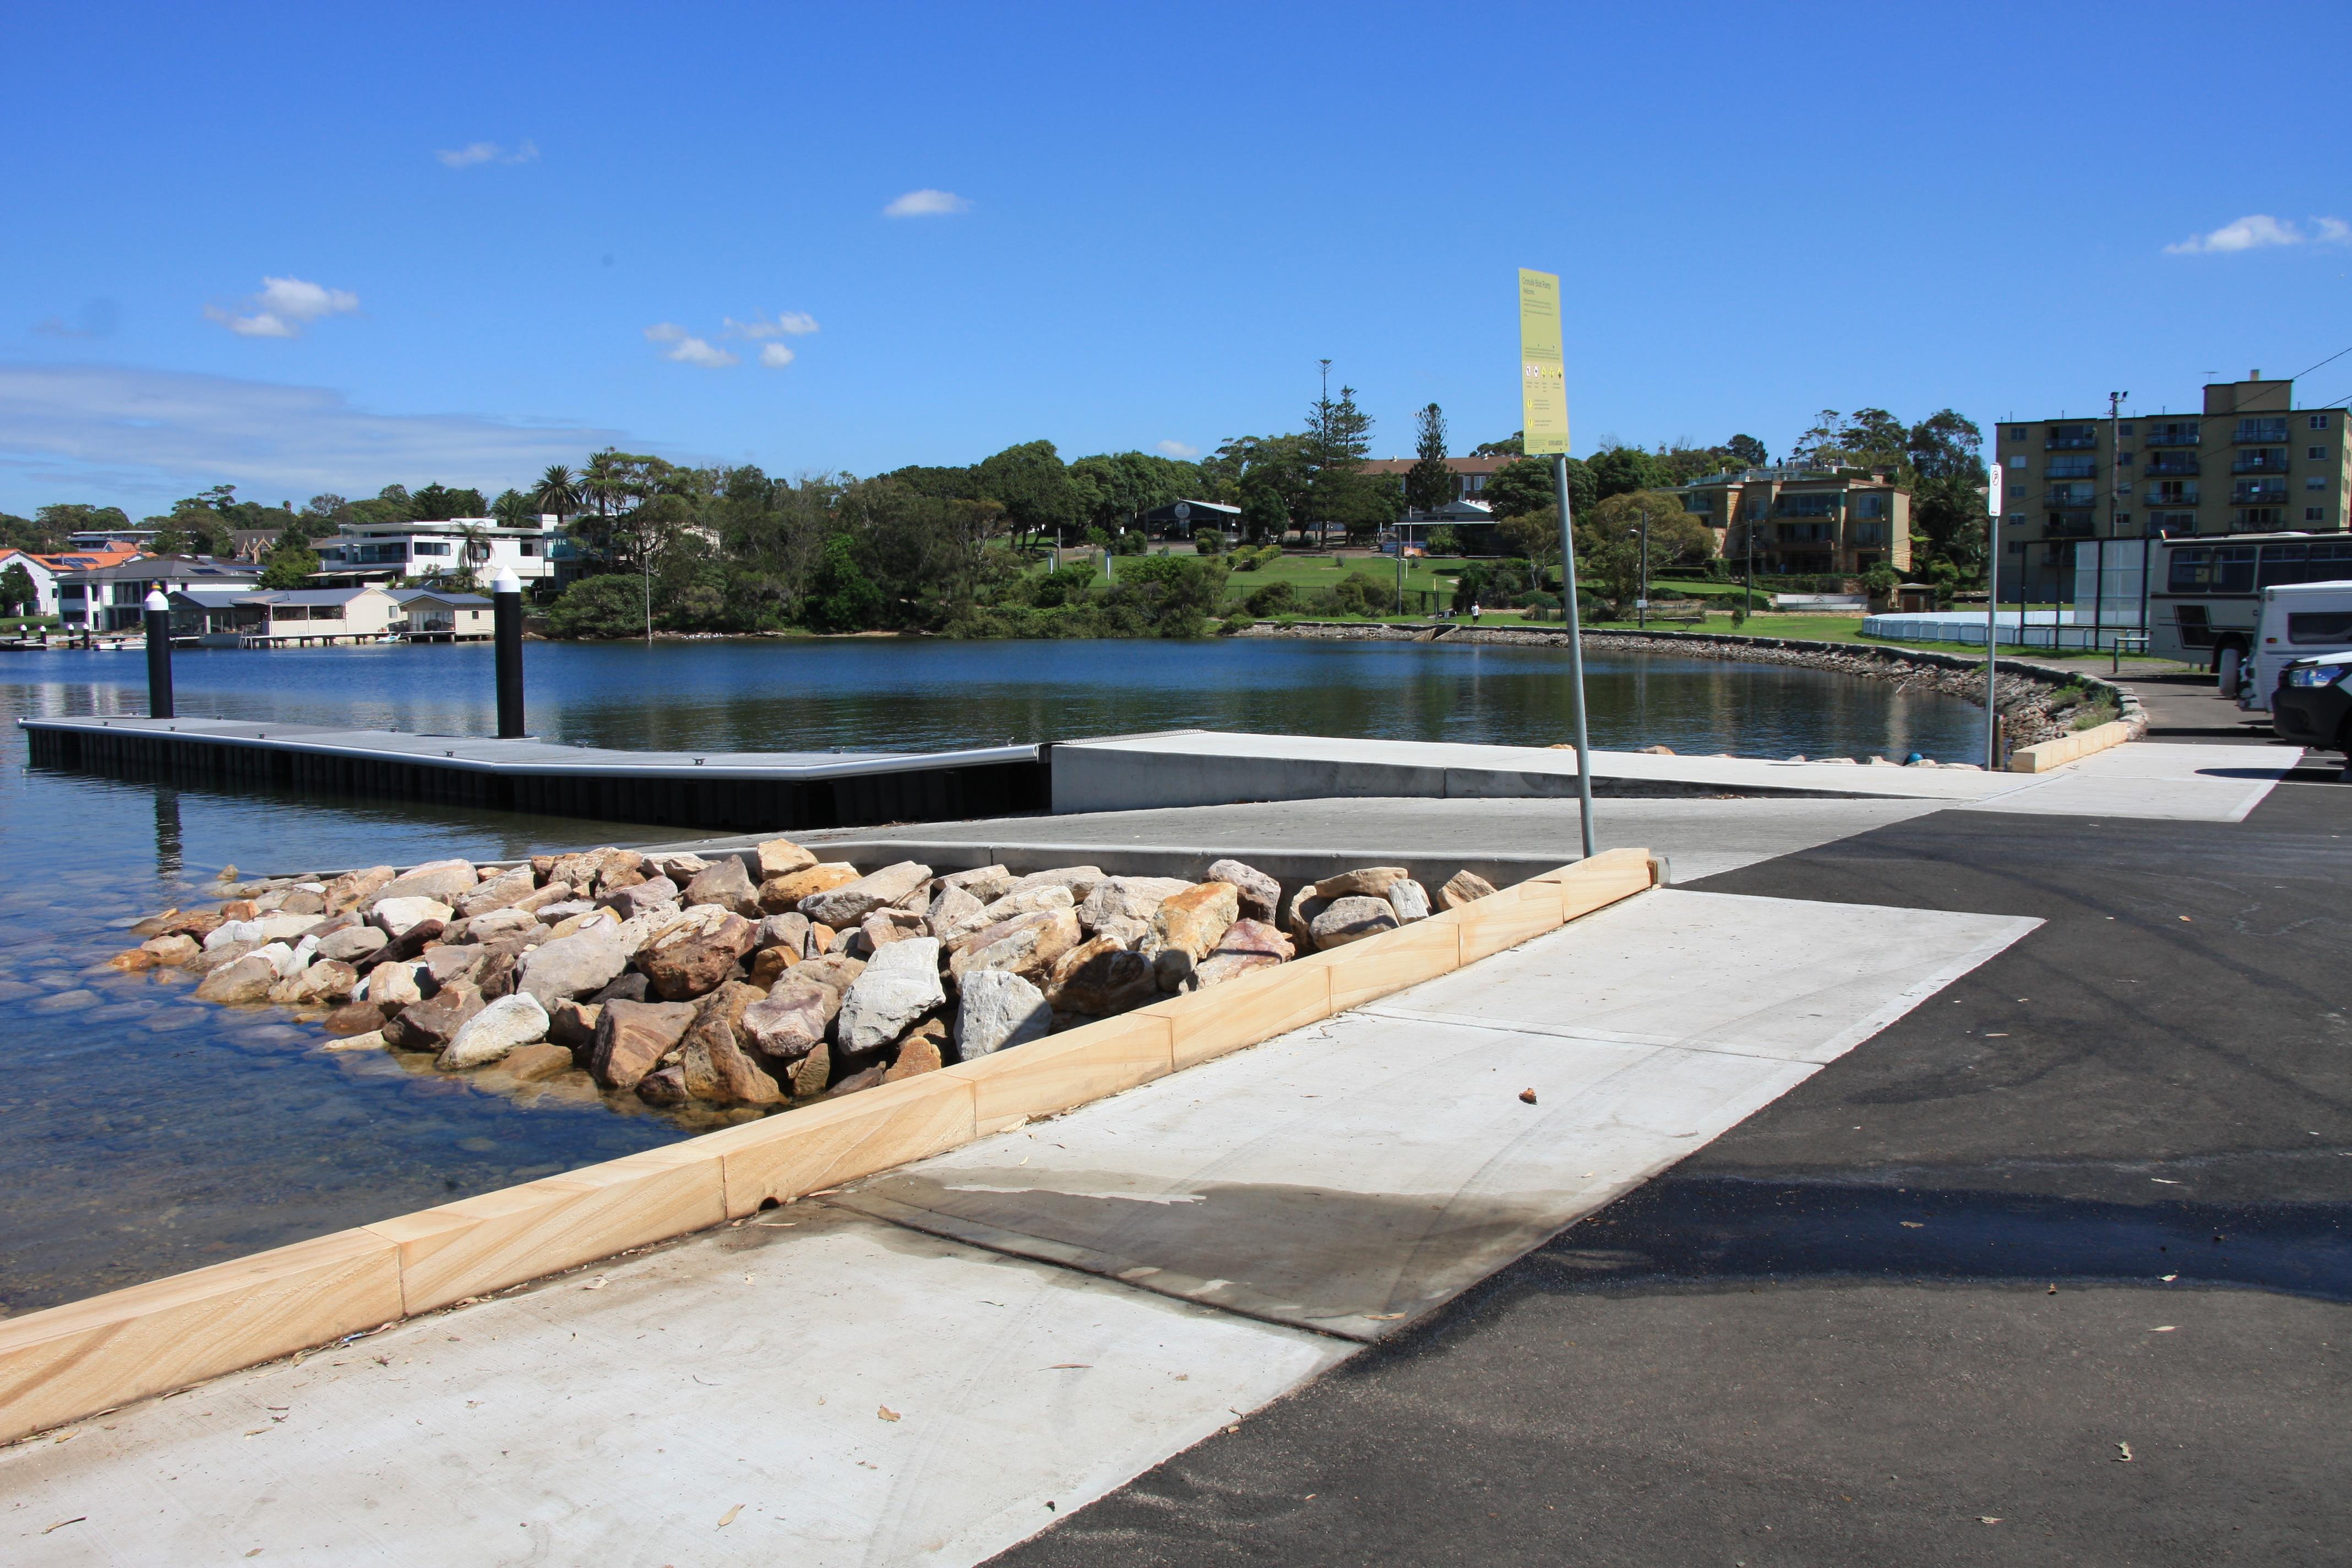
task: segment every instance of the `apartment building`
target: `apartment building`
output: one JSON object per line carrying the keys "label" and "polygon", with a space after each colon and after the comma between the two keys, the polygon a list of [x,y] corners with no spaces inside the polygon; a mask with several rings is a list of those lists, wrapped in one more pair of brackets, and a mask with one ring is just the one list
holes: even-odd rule
{"label": "apartment building", "polygon": [[2008,556],[2030,556],[2034,550],[2084,539],[2344,530],[2352,452],[2344,439],[2345,409],[2295,409],[2291,380],[2263,380],[2257,370],[2247,380],[2205,385],[2201,412],[2105,417],[2001,422],[1995,451],[2006,471],[2002,534]]}
{"label": "apartment building", "polygon": [[[1453,478],[1453,501],[1482,502],[1489,482],[1502,468],[1521,458],[1512,453],[1444,458],[1444,462]],[[1360,465],[1360,472],[1371,477],[1393,477],[1402,481],[1416,464],[1417,458],[1401,458],[1387,459],[1368,459]],[[1417,512],[1410,514],[1417,519],[1423,515]]]}
{"label": "apartment building", "polygon": [[509,527],[488,517],[375,523],[347,523],[314,546],[321,559],[318,580],[343,586],[436,577],[468,571],[485,579],[509,569],[526,585],[558,575],[558,559],[571,542],[561,534],[556,516],[541,515],[535,527]]}
{"label": "apartment building", "polygon": [[1882,470],[1821,470],[1786,465],[1730,471],[1689,481],[1680,488],[1685,512],[1699,519],[1714,532],[1720,552],[1738,568],[1752,557],[1760,574],[1855,575],[1883,564],[1906,574],[1911,567],[1910,493]]}

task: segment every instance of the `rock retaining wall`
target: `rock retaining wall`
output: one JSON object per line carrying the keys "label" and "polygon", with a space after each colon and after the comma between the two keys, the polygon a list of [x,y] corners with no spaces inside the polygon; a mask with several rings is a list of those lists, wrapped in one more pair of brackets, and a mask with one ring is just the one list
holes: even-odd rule
{"label": "rock retaining wall", "polygon": [[[1670,651],[1685,657],[1810,668],[1893,682],[1901,689],[1932,691],[1981,706],[1984,689],[1982,657],[1883,645],[1689,632],[1614,630],[1583,634],[1587,648],[1631,651]],[[2130,691],[2089,673],[2004,658],[1999,665],[1998,702],[2011,751],[2068,735],[2085,710],[2108,706],[2138,740],[2147,725],[2142,706]],[[1460,624],[1296,622],[1259,621],[1234,636],[1345,641],[1437,641],[1527,647],[1565,647],[1568,632],[1534,627],[1464,626]]]}

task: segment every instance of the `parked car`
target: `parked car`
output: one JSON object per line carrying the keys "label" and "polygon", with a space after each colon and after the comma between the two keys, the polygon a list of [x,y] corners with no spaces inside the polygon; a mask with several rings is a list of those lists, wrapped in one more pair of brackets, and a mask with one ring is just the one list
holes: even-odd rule
{"label": "parked car", "polygon": [[2282,739],[2311,748],[2347,752],[2348,768],[2352,768],[2352,652],[2340,652],[2296,661],[2287,666],[2273,697],[2272,710],[2274,727]]}
{"label": "parked car", "polygon": [[2279,585],[2263,590],[2251,677],[2237,699],[2242,710],[2269,711],[2287,666],[2332,654],[2352,652],[2352,580]]}

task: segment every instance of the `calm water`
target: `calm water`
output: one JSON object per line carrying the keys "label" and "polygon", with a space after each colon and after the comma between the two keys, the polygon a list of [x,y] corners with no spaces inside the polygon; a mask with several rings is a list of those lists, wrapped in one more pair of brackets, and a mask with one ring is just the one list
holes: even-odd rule
{"label": "calm water", "polygon": [[[374,1055],[320,1054],[318,1031],[272,1010],[225,1010],[192,1003],[192,983],[172,973],[124,977],[92,966],[130,942],[121,931],[231,863],[251,872],[419,860],[447,853],[500,857],[596,842],[677,839],[679,830],[292,796],[240,796],[28,770],[21,733],[8,725],[0,772],[0,1302],[17,1312],[685,1137],[679,1122],[572,1089],[500,1092]],[[530,647],[527,673],[533,730],[554,740],[639,748],[930,748],[1183,727],[1550,745],[1569,734],[1561,656],[1549,650],[1260,641],[958,644],[863,640]],[[1922,752],[1956,761],[1972,754],[1978,721],[1969,705],[1814,671],[1610,655],[1588,664],[1594,743],[1777,756]],[[482,734],[495,728],[487,647],[184,652],[175,662],[180,712]],[[0,653],[0,716],[144,713],[142,655]]]}

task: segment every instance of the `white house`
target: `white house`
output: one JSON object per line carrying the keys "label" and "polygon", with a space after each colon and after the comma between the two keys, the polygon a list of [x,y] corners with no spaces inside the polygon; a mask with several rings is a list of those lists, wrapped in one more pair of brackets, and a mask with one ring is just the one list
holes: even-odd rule
{"label": "white house", "polygon": [[251,592],[236,602],[235,633],[241,646],[279,646],[325,642],[377,640],[405,625],[396,600],[380,586],[365,585],[349,588]]}
{"label": "white house", "polygon": [[46,558],[12,547],[0,550],[0,574],[4,574],[11,564],[20,564],[33,582],[35,593],[34,615],[47,616],[58,613],[58,570],[50,562],[55,558]]}
{"label": "white house", "polygon": [[488,596],[445,590],[401,589],[390,591],[404,619],[404,631],[411,640],[467,640],[489,637],[493,631],[493,603]]}
{"label": "white house", "polygon": [[110,632],[138,629],[142,625],[145,596],[155,588],[250,586],[259,574],[254,569],[206,557],[134,555],[110,558],[115,563],[58,574],[59,622],[69,631]]}
{"label": "white house", "polygon": [[536,527],[510,528],[487,517],[439,521],[342,524],[336,534],[320,540],[315,546],[322,563],[317,579],[346,584],[427,578],[469,571],[484,581],[504,568],[526,584],[555,576],[554,546],[561,538],[558,517],[542,513]]}

